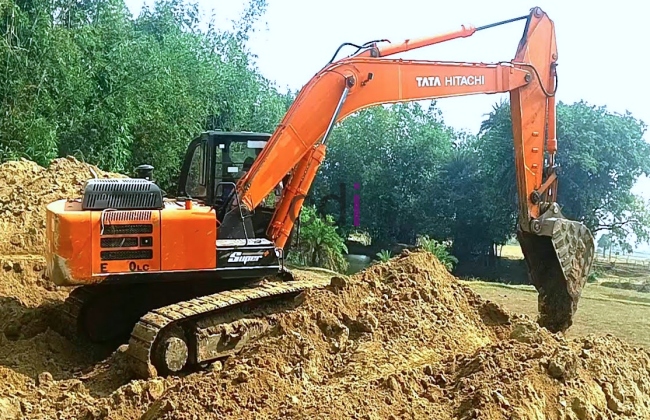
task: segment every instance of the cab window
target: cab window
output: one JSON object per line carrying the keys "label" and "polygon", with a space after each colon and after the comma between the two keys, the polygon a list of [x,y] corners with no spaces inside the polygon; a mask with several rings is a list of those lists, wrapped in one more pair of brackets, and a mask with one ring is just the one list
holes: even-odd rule
{"label": "cab window", "polygon": [[[234,188],[232,184],[224,185],[220,182],[232,183],[236,184],[243,175],[257,155],[256,150],[248,148],[246,142],[233,142],[229,143],[227,148],[221,144],[217,150],[215,169],[215,180],[216,192],[215,197],[221,197],[222,200],[226,200],[230,195]],[[224,159],[223,154],[227,153],[228,159]]]}
{"label": "cab window", "polygon": [[194,150],[188,173],[186,187],[186,192],[190,197],[197,198],[206,198],[208,179],[205,179],[205,165],[208,163],[205,157],[207,150],[207,141],[199,142]]}

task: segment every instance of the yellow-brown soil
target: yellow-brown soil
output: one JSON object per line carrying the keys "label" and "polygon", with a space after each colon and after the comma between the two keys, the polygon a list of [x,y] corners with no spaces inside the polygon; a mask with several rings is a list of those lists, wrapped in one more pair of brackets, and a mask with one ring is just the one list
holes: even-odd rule
{"label": "yellow-brown soil", "polygon": [[[236,358],[215,364],[209,370],[178,377],[133,380],[123,361],[121,348],[106,360],[99,360],[90,349],[79,348],[50,329],[51,311],[68,293],[50,285],[44,276],[42,250],[44,242],[44,208],[47,202],[70,195],[78,197],[80,183],[93,176],[87,165],[68,159],[59,159],[48,170],[26,161],[0,164],[0,419],[70,419],[99,418],[122,419],[261,419],[266,418],[379,419],[406,418],[429,419],[547,419],[650,418],[650,357],[645,350],[634,348],[610,336],[569,340],[539,328],[531,319],[509,313],[458,283],[429,252],[406,252],[385,263],[377,264],[324,290],[309,291],[301,307],[275,316],[281,331],[258,341]],[[325,274],[299,270],[296,276],[312,276]],[[118,176],[94,169],[98,176]]]}

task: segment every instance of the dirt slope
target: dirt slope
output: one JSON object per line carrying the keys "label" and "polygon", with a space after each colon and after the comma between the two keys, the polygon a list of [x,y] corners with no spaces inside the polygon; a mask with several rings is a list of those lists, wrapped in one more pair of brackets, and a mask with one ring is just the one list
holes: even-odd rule
{"label": "dirt slope", "polygon": [[[612,337],[590,337],[570,341],[540,329],[531,319],[510,314],[459,284],[432,255],[423,252],[405,253],[384,264],[376,265],[350,278],[335,278],[330,289],[308,292],[304,304],[295,310],[275,316],[281,331],[258,342],[238,358],[215,364],[210,370],[179,377],[133,380],[123,364],[120,349],[107,360],[99,360],[91,350],[78,348],[48,329],[49,307],[57,304],[67,293],[50,287],[42,274],[43,204],[67,194],[77,195],[79,183],[91,176],[85,164],[70,160],[61,160],[47,170],[27,162],[0,165],[0,201],[11,210],[0,212],[0,242],[4,267],[0,279],[0,394],[0,419],[72,419],[95,418],[126,419],[254,419],[273,418],[371,419],[412,418],[549,419],[650,418],[650,357],[645,350],[633,348]],[[299,271],[297,276],[315,276],[323,273]]]}

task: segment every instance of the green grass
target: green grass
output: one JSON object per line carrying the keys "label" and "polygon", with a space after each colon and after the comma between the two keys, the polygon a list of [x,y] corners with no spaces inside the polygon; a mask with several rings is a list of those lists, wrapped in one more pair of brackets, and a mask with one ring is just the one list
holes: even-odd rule
{"label": "green grass", "polygon": [[[650,349],[650,293],[639,292],[632,289],[608,287],[602,284],[623,283],[642,283],[650,280],[650,270],[644,261],[609,261],[598,258],[594,265],[595,270],[599,273],[597,283],[587,284],[582,294],[574,324],[567,333],[567,337],[578,337],[590,334],[604,335],[609,333],[622,339],[633,345],[640,346]],[[531,285],[511,285],[481,281],[462,281],[486,299],[496,302],[512,312],[525,314],[533,318],[537,317],[537,293]],[[505,279],[513,276],[525,278],[526,274],[513,271],[511,266],[524,258],[518,245],[507,245],[503,247],[501,257],[505,263],[500,266],[503,271],[495,275]]]}
{"label": "green grass", "polygon": [[[640,346],[650,349],[650,296],[645,293],[641,293],[630,290],[613,289],[597,285],[588,284],[584,290],[579,305],[574,324],[567,333],[567,337],[579,337],[589,334],[603,335],[609,333],[635,346]],[[493,301],[513,312],[526,314],[534,319],[537,315],[537,294],[533,286],[516,286],[480,281],[461,281],[486,299]]]}

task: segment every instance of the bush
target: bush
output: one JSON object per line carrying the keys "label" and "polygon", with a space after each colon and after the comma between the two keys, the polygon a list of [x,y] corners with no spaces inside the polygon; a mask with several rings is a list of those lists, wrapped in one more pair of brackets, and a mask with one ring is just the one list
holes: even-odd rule
{"label": "bush", "polygon": [[318,215],[314,206],[304,206],[300,214],[300,234],[296,244],[289,253],[288,258],[288,262],[298,265],[320,267],[341,272],[346,272],[350,263],[344,258],[348,251],[343,237],[338,233],[333,217],[329,215],[322,217]]}
{"label": "bush", "polygon": [[587,278],[587,282],[590,283],[594,283],[598,282],[598,279],[602,276],[602,272],[598,270],[593,270],[588,276]]}
{"label": "bush", "polygon": [[379,261],[384,262],[388,261],[391,257],[392,255],[390,251],[388,250],[381,250],[380,252],[376,253],[376,257],[377,257]]}
{"label": "bush", "polygon": [[418,236],[416,244],[418,247],[434,254],[441,263],[451,272],[453,269],[454,265],[458,263],[458,259],[449,252],[449,248],[444,244],[433,239],[432,239],[425,235],[426,236]]}

